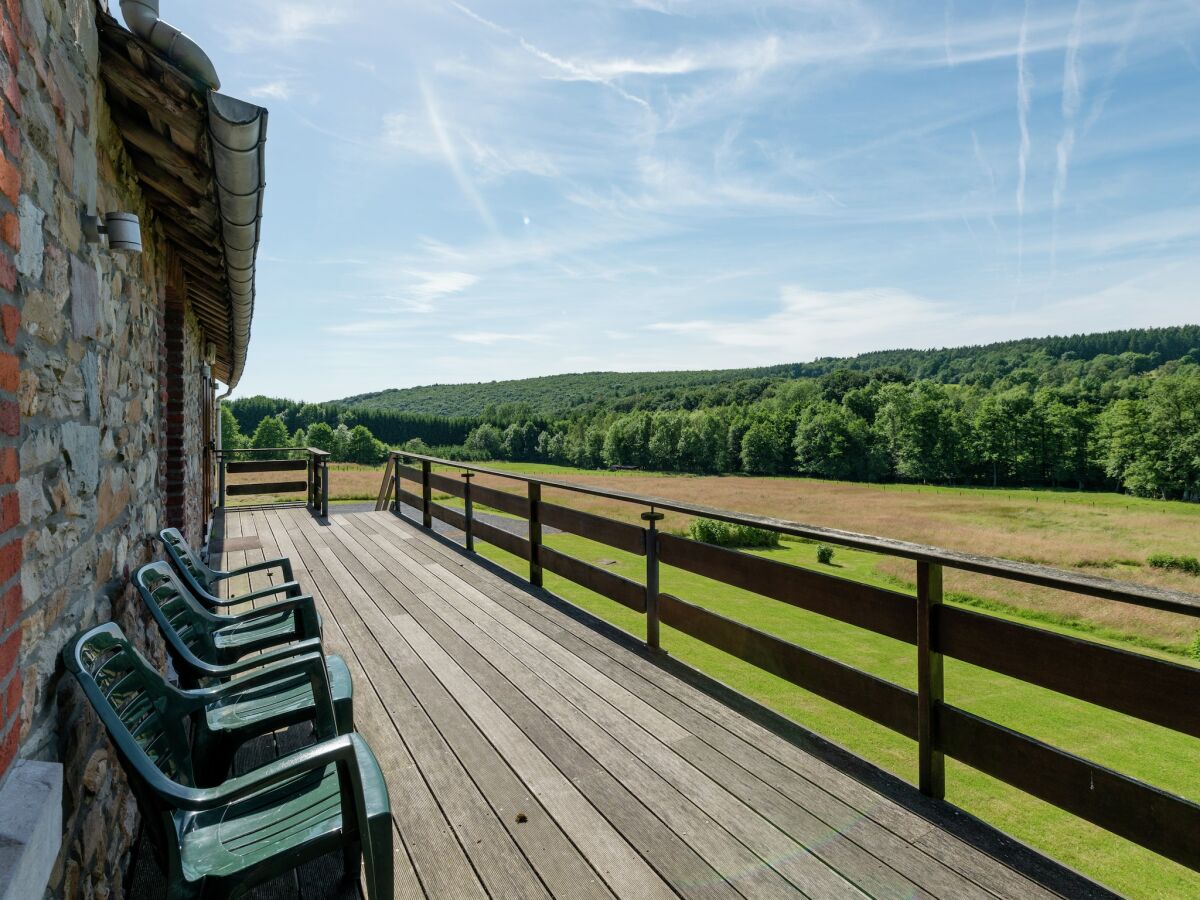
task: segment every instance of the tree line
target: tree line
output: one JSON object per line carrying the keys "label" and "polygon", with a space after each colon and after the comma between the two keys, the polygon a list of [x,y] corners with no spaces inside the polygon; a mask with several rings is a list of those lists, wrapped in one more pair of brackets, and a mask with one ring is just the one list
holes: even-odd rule
{"label": "tree line", "polygon": [[222,422],[222,448],[228,450],[278,448],[314,448],[329,452],[334,461],[375,465],[385,460],[390,448],[374,436],[366,426],[359,424],[351,428],[343,421],[335,428],[323,421],[314,422],[307,428],[298,428],[289,434],[287,425],[281,415],[268,415],[260,419],[250,435],[243,433],[239,422],[228,405],[223,405],[221,410]]}
{"label": "tree line", "polygon": [[[285,434],[317,432],[319,441],[336,441],[346,459],[351,435],[358,434],[355,454],[365,460],[381,449],[367,440],[458,459],[540,461],[590,468],[613,466],[710,474],[805,475],[844,480],[1119,489],[1145,496],[1200,500],[1200,326],[1182,326],[1009,342],[981,347],[928,351],[884,351],[853,358],[760,369],[686,373],[606,373],[465,386],[479,415],[453,418],[392,408],[300,403],[260,396],[228,403],[231,416],[251,442],[265,418],[277,418]],[[446,403],[450,386],[432,386],[440,403]],[[597,384],[615,389],[608,396],[587,393]],[[568,399],[552,399],[553,386],[570,390]]]}
{"label": "tree line", "polygon": [[1184,364],[1131,380],[1106,400],[1078,386],[1046,387],[1025,381],[992,389],[908,379],[896,371],[880,370],[869,374],[838,370],[818,379],[805,379],[774,386],[753,403],[690,409],[611,411],[550,422],[529,421],[478,425],[462,445],[461,458],[543,461],[587,468],[624,467],[707,474],[804,475],[848,481],[1119,488],[1141,496],[1200,500],[1200,366]]}

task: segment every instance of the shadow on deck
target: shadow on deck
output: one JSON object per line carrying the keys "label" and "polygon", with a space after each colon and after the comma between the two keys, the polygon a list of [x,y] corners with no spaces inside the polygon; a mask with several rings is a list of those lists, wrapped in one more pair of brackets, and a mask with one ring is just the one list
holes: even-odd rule
{"label": "shadow on deck", "polygon": [[[981,897],[1109,896],[1103,889],[944,803],[940,803],[670,658],[651,653],[629,636],[389,512],[356,512],[317,518],[301,507],[228,511],[214,534],[224,569],[279,555],[291,556],[298,581],[320,599],[327,650],[344,656],[354,676],[357,727],[371,743],[388,778],[396,827],[395,885],[397,897],[469,898],[570,897]],[[336,858],[311,863],[296,879],[266,885],[251,896],[320,898],[350,895]],[[280,735],[254,752],[285,752],[288,737]],[[151,864],[143,860],[134,876],[134,897]],[[244,580],[232,593],[261,586]]]}

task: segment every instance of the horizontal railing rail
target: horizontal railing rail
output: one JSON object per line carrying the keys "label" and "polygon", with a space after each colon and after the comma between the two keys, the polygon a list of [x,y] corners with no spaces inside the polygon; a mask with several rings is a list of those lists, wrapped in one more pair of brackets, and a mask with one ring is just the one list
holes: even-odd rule
{"label": "horizontal railing rail", "polygon": [[[323,516],[328,514],[328,465],[329,453],[315,448],[245,448],[216,450],[219,472],[218,507],[225,508],[227,496],[259,496],[306,492],[306,504]],[[228,474],[273,474],[287,472],[305,472],[304,479],[243,482],[229,485],[227,478]],[[269,455],[273,458],[260,458]]]}
{"label": "horizontal railing rail", "polygon": [[[949,568],[1200,618],[1200,596],[1012,561],[540,477],[400,451],[390,454],[376,509],[407,505],[420,511],[423,527],[432,528],[434,518],[464,532],[468,551],[481,539],[529,563],[529,582],[540,586],[546,570],[646,616],[646,645],[658,651],[661,623],[917,741],[919,790],[941,800],[945,795],[944,758],[948,756],[1184,865],[1200,871],[1200,805],[953,706],[944,700],[943,660],[946,656],[1194,737],[1200,737],[1200,668],[944,604],[943,572]],[[918,690],[903,687],[660,590],[660,565],[673,567],[915,646]],[[916,597],[664,532],[657,527],[666,510],[915,561]],[[547,526],[646,558],[644,585],[543,544],[542,529]],[[645,527],[542,500],[546,488],[642,506]],[[526,537],[477,516],[476,503],[527,522]],[[472,482],[479,474],[526,485],[523,495]],[[462,511],[433,501],[433,490],[463,500]],[[433,470],[434,465],[460,470],[459,479]]]}

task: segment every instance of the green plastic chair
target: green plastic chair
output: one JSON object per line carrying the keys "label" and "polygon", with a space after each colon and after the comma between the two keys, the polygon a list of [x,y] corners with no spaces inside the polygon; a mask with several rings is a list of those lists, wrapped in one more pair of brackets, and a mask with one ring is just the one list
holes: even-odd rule
{"label": "green plastic chair", "polygon": [[[393,897],[392,824],[386,781],[368,744],[357,734],[343,735],[302,750],[212,787],[200,787],[196,780],[196,758],[187,738],[186,723],[205,709],[213,694],[201,696],[172,687],[129,642],[118,626],[109,622],[78,635],[63,651],[64,660],[106,728],[142,812],[145,829],[167,879],[169,900],[203,900],[240,897],[257,885],[327,852],[342,848],[348,877],[357,876],[359,860],[364,859],[368,900],[389,900]],[[228,691],[229,684],[213,691]]]}
{"label": "green plastic chair", "polygon": [[292,643],[321,639],[321,621],[311,595],[293,596],[238,615],[221,615],[206,609],[184,585],[177,574],[166,561],[156,561],[139,568],[132,577],[145,603],[153,610],[157,607],[165,621],[164,632],[168,629],[175,633],[191,656],[180,656],[178,673],[185,688],[202,684],[204,678],[228,674],[209,671],[202,665],[230,666],[241,662],[250,654]]}
{"label": "green plastic chair", "polygon": [[[281,647],[225,665],[212,664],[199,657],[185,641],[165,611],[180,600],[170,582],[158,584],[158,572],[142,568],[134,575],[138,591],[162,632],[169,655],[184,688],[212,687],[233,682],[245,685],[244,691],[229,691],[205,710],[207,730],[196,733],[206,737],[205,753],[198,756],[205,762],[204,785],[225,777],[239,746],[254,737],[310,720],[319,739],[354,732],[353,681],[345,661],[337,655],[324,656],[320,640],[310,639]],[[325,717],[334,723],[335,729],[322,729]],[[254,684],[246,684],[248,674],[254,674]],[[309,673],[315,659],[318,672]],[[275,673],[273,678],[264,677],[263,672]]]}
{"label": "green plastic chair", "polygon": [[[177,528],[165,528],[158,535],[170,560],[194,595],[207,606],[220,608],[244,603],[282,593],[288,596],[296,596],[304,593],[294,578],[290,559],[282,557],[251,564],[232,571],[215,570],[208,566],[191,547]],[[279,568],[284,580],[233,598],[223,598],[218,595],[220,583],[232,577],[269,570]]]}

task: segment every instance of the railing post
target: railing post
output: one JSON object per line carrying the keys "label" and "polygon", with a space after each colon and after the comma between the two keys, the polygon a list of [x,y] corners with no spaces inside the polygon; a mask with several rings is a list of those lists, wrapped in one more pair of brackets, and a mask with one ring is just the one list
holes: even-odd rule
{"label": "railing post", "polygon": [[541,485],[530,481],[528,485],[529,517],[528,533],[530,548],[530,568],[529,581],[536,586],[543,586],[543,576],[541,560],[542,529],[540,519]]}
{"label": "railing post", "polygon": [[218,451],[219,479],[219,500],[218,504],[219,508],[224,509],[226,504],[226,468],[227,458],[226,451]]}
{"label": "railing post", "polygon": [[641,514],[641,518],[649,524],[645,532],[646,548],[646,612],[647,646],[654,650],[660,649],[659,596],[659,572],[657,530],[657,522],[665,518],[663,514],[652,509]]}
{"label": "railing post", "polygon": [[919,788],[922,793],[937,799],[945,799],[944,756],[938,746],[939,742],[935,727],[936,707],[943,702],[943,656],[937,649],[934,630],[935,609],[943,602],[943,570],[940,564],[919,560],[917,564],[918,686],[918,716]]}
{"label": "railing post", "polygon": [[306,473],[307,487],[307,507],[311,510],[315,507],[316,503],[315,480],[316,475],[315,471],[316,467],[315,457],[310,447],[307,451],[307,469]]}
{"label": "railing post", "polygon": [[460,475],[464,480],[464,519],[465,547],[470,552],[474,552],[473,517],[473,503],[471,493],[471,480],[475,475],[471,472],[465,472]]}
{"label": "railing post", "polygon": [[321,518],[328,518],[329,491],[329,478],[328,455],[322,457],[321,462]]}
{"label": "railing post", "polygon": [[426,460],[422,460],[421,464],[422,468],[422,516],[423,526],[427,529],[432,528],[432,508],[431,485],[430,475],[431,473],[431,466],[430,462]]}

